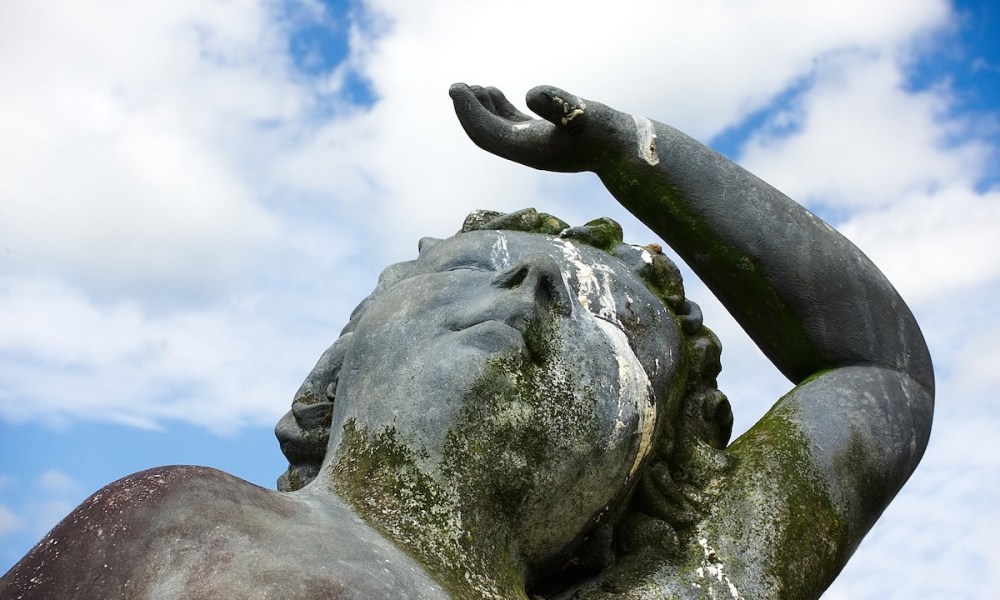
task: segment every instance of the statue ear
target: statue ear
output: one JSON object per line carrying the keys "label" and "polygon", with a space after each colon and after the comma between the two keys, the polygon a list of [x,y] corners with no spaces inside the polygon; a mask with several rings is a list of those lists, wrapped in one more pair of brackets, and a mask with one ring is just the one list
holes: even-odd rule
{"label": "statue ear", "polygon": [[716,389],[704,392],[701,410],[701,416],[704,421],[704,441],[716,449],[725,449],[732,433],[733,423],[733,415],[730,403],[724,394]]}
{"label": "statue ear", "polygon": [[718,449],[726,449],[732,432],[733,416],[729,401],[723,393],[713,387],[690,393],[685,400],[684,419],[683,428],[689,438],[696,439],[710,447]]}

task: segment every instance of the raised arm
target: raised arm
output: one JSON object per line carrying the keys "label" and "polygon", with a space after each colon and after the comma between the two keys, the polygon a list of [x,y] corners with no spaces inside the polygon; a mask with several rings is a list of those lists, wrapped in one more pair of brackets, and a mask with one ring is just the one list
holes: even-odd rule
{"label": "raised arm", "polygon": [[[931,424],[934,382],[930,357],[914,317],[889,282],[858,248],[820,219],[760,179],[695,140],[666,125],[620,112],[549,86],[530,90],[527,105],[544,119],[532,119],[514,110],[497,89],[456,85],[450,90],[460,121],[473,142],[488,151],[535,168],[557,171],[593,171],[620,203],[665,240],[704,281],[783,374],[797,385],[746,438],[757,444],[768,444],[766,428],[785,428],[787,435],[803,440],[803,451],[824,481],[845,537],[837,546],[849,553],[913,471],[925,447]],[[802,456],[764,457],[761,467],[778,471],[792,469]]]}
{"label": "raised arm", "polygon": [[461,121],[473,141],[488,151],[535,168],[557,171],[594,171],[620,203],[665,240],[709,286],[774,363],[795,384],[820,371],[841,366],[875,365],[905,372],[927,388],[934,386],[931,365],[923,339],[912,315],[884,276],[853,244],[814,215],[760,179],[695,140],[666,125],[623,113],[550,87],[535,88],[528,94],[528,105],[553,123],[532,119],[516,111],[496,89],[456,85],[451,89]]}

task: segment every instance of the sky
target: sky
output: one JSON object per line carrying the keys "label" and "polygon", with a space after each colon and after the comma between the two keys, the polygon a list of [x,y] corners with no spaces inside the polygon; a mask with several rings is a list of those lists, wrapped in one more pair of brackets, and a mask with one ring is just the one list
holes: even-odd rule
{"label": "sky", "polygon": [[[883,269],[918,317],[934,359],[938,388],[934,430],[924,461],[823,598],[992,598],[1000,585],[1000,399],[1000,316],[1000,17],[996,3],[934,0],[735,0],[545,3],[478,1],[175,0],[171,2],[6,0],[0,4],[0,438],[0,573],[11,566],[59,519],[100,486],[137,470],[165,464],[207,464],[271,488],[285,465],[271,431],[300,383],[388,263],[414,258],[420,237],[451,235],[471,210],[535,207],[576,225],[605,214],[622,222],[627,240],[645,245],[656,237],[617,205],[592,174],[541,174],[475,149],[456,122],[446,89],[455,80],[498,86],[523,108],[523,93],[542,82],[675,126],[727,155],[816,212],[851,238]],[[687,270],[686,286],[724,343],[722,388],[734,405],[737,433],[748,429],[789,386],[704,288]]]}

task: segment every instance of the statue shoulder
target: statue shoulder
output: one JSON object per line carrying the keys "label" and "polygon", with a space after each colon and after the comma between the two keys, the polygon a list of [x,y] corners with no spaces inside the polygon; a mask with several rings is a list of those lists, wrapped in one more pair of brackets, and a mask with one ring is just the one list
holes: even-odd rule
{"label": "statue shoulder", "polygon": [[792,419],[786,419],[781,410],[772,411],[726,450],[728,468],[705,489],[708,508],[701,519],[677,530],[679,547],[664,555],[651,548],[621,558],[610,570],[591,582],[581,596],[589,599],[714,598],[818,598],[832,581],[851,552],[840,508],[813,454],[813,442]]}
{"label": "statue shoulder", "polygon": [[838,574],[853,548],[849,541],[842,508],[835,497],[835,491],[816,454],[815,443],[795,419],[787,417],[780,408],[772,411],[732,444],[727,451],[732,461],[732,468],[714,499],[711,512],[690,538],[702,583],[726,592],[737,591],[741,598],[818,598]]}
{"label": "statue shoulder", "polygon": [[[203,467],[177,466],[147,470],[122,478],[99,490],[73,511],[0,580],[0,598],[16,591],[22,598],[58,598],[304,597],[360,598],[399,597],[386,582],[433,591],[435,585],[413,564],[338,502],[328,507],[300,495],[270,491],[218,470]],[[399,571],[395,578],[384,575],[392,570]]]}

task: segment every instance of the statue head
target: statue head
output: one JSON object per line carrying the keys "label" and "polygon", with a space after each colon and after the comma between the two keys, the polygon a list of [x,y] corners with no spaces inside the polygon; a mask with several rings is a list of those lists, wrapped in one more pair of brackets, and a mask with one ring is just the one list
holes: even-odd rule
{"label": "statue head", "polygon": [[[650,543],[669,546],[672,531],[699,507],[677,488],[688,484],[690,464],[710,462],[727,442],[732,423],[728,403],[714,386],[719,367],[719,343],[702,325],[699,308],[685,299],[678,268],[654,245],[642,247],[623,244],[620,225],[606,218],[575,228],[531,209],[510,214],[479,211],[469,215],[461,231],[450,239],[421,239],[419,258],[387,267],[373,293],[358,306],[341,336],[323,356],[296,395],[292,410],[275,429],[291,467],[279,480],[279,490],[298,490],[324,469],[336,470],[341,482],[358,476],[368,498],[378,498],[376,470],[389,467],[422,474],[408,484],[393,474],[393,495],[405,487],[431,512],[439,503],[462,502],[465,519],[504,522],[529,563],[551,567],[570,560],[600,562],[615,552]],[[650,530],[666,539],[650,540]]]}

